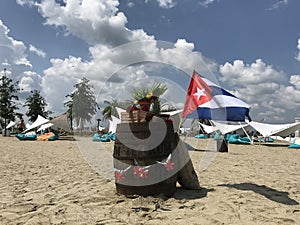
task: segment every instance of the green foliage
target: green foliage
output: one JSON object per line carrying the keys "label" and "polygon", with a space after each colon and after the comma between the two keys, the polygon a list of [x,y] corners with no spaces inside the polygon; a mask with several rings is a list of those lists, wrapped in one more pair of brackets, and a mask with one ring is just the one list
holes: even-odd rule
{"label": "green foliage", "polygon": [[40,95],[40,91],[36,90],[33,91],[31,91],[32,95],[31,95],[26,99],[25,106],[29,107],[28,108],[28,112],[27,110],[26,114],[31,122],[34,122],[37,118],[39,114],[45,118],[47,118],[49,114],[53,113],[45,110],[47,103],[46,103],[44,98]]}
{"label": "green foliage", "polygon": [[6,121],[9,120],[15,120],[15,112],[18,108],[16,104],[15,100],[18,100],[18,96],[16,94],[19,89],[17,88],[18,82],[13,83],[12,79],[8,78],[6,74],[6,69],[4,69],[4,74],[0,79],[0,117],[4,119],[4,126],[6,126]]}
{"label": "green foliage", "polygon": [[115,98],[114,100],[110,101],[105,100],[104,103],[108,105],[103,109],[102,113],[103,115],[103,120],[107,120],[112,118],[112,116],[118,117],[118,113],[117,112],[116,107],[119,107],[119,104]]}
{"label": "green foliage", "polygon": [[96,108],[97,104],[95,98],[93,89],[92,85],[89,84],[89,80],[88,79],[83,77],[80,81],[80,82],[74,85],[75,89],[72,93],[67,95],[66,97],[70,97],[70,100],[65,103],[64,105],[68,107],[68,111],[69,117],[72,121],[74,119],[81,129],[82,128],[86,122],[90,122],[92,117],[96,112]]}
{"label": "green foliage", "polygon": [[151,87],[152,88],[146,87],[145,87],[138,89],[134,88],[132,92],[132,97],[136,100],[138,100],[144,98],[148,93],[152,93],[158,97],[162,95],[167,91],[167,87],[166,85],[156,81],[154,81]]}
{"label": "green foliage", "polygon": [[[134,88],[132,92],[132,95],[135,100],[139,100],[145,97],[146,97],[147,94],[152,93],[152,94],[157,96],[158,97],[164,94],[167,90],[167,85],[161,83],[156,81],[154,81],[151,87],[145,87],[138,89]],[[161,103],[159,99],[157,99],[152,103],[151,112],[155,114],[156,114],[160,113],[161,109]]]}

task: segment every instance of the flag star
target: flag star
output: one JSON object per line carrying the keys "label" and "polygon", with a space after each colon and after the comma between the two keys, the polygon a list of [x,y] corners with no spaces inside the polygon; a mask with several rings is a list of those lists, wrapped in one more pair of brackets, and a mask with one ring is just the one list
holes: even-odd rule
{"label": "flag star", "polygon": [[197,96],[198,101],[199,100],[201,96],[206,96],[205,92],[204,94],[205,89],[203,88],[204,89],[199,89],[197,86],[197,92],[192,95]]}

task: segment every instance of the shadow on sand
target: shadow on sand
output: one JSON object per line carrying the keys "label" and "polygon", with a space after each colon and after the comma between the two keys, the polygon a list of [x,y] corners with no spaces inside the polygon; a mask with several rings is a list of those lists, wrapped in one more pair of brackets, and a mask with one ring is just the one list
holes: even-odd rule
{"label": "shadow on sand", "polygon": [[296,200],[292,199],[288,196],[290,194],[287,192],[279,191],[275,189],[268,187],[264,185],[259,185],[251,183],[245,182],[247,183],[233,184],[222,184],[217,186],[221,186],[231,188],[236,188],[234,189],[249,191],[249,190],[261,195],[275,202],[276,202],[287,205],[299,205],[299,204]]}
{"label": "shadow on sand", "polygon": [[190,190],[179,187],[175,189],[177,190],[176,191],[173,197],[178,200],[185,199],[190,199],[188,200],[203,198],[207,196],[208,192],[211,192],[216,190],[214,189],[210,189],[204,188],[202,187],[201,189],[197,190]]}

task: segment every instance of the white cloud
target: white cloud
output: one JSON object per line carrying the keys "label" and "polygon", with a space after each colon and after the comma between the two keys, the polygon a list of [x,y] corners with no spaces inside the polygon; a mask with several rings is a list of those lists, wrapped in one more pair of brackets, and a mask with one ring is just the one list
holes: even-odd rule
{"label": "white cloud", "polygon": [[201,0],[200,3],[201,5],[207,8],[210,4],[212,4],[217,1],[220,1],[218,0]]}
{"label": "white cloud", "polygon": [[272,5],[269,9],[270,10],[275,10],[283,6],[288,4],[289,2],[289,0],[280,0],[278,1]]}
{"label": "white cloud", "polygon": [[41,86],[40,86],[42,79],[40,75],[34,72],[30,71],[25,71],[19,82],[19,87],[22,93],[23,92],[29,92],[33,90],[40,90]]}
{"label": "white cloud", "polygon": [[228,62],[220,66],[220,71],[223,75],[221,79],[222,81],[227,82],[232,85],[245,85],[256,84],[264,82],[280,82],[286,80],[285,75],[282,71],[278,71],[274,69],[271,65],[266,65],[261,59],[257,59],[252,65],[246,64],[241,60],[235,60],[232,64]]}
{"label": "white cloud", "polygon": [[290,78],[290,83],[298,89],[300,90],[300,75],[292,75]]}
{"label": "white cloud", "polygon": [[27,58],[27,57],[26,53],[25,55],[26,47],[21,41],[18,41],[8,36],[9,30],[3,23],[0,19],[0,53],[1,51],[0,58],[0,62],[5,62],[11,65],[19,65],[20,67],[24,66],[25,67],[31,67],[31,65]]}
{"label": "white cloud", "polygon": [[22,6],[25,5],[29,5],[30,6],[35,4],[34,1],[35,0],[16,0],[16,3]]}
{"label": "white cloud", "polygon": [[135,3],[133,2],[128,2],[127,5],[130,9],[131,8],[135,6]]}
{"label": "white cloud", "polygon": [[46,54],[43,50],[39,49],[32,45],[30,45],[29,50],[30,51],[43,58],[47,57],[46,56]]}
{"label": "white cloud", "polygon": [[176,4],[174,0],[157,0],[159,4],[160,7],[165,8],[171,8],[175,6]]}
{"label": "white cloud", "polygon": [[175,47],[184,48],[185,48],[190,51],[193,51],[194,49],[194,45],[193,43],[189,43],[184,39],[178,39],[176,43],[175,42]]}
{"label": "white cloud", "polygon": [[[7,69],[6,73],[14,82],[19,81],[19,85],[20,91],[18,95],[19,97],[18,105],[20,113],[25,113],[25,109],[21,106],[24,105],[25,100],[28,96],[28,95],[31,90],[41,90],[41,83],[42,79],[40,75],[32,71],[32,66],[25,53],[26,51],[26,47],[23,42],[15,40],[15,39],[9,36],[9,30],[0,19],[0,62],[3,67]],[[1,71],[2,76],[3,71]]]}
{"label": "white cloud", "polygon": [[[129,84],[138,77],[144,78],[148,75],[141,73],[144,63],[149,62],[159,62],[179,68],[186,71],[190,75],[194,67],[199,71],[209,71],[217,69],[216,63],[202,56],[201,53],[193,52],[194,48],[194,43],[189,43],[183,39],[179,39],[175,44],[156,41],[154,37],[147,34],[141,29],[134,30],[130,30],[126,27],[127,19],[123,13],[118,11],[119,2],[114,0],[110,1],[101,1],[86,0],[79,1],[69,0],[65,1],[66,5],[61,5],[52,0],[46,0],[36,4],[42,16],[45,18],[47,25],[63,27],[67,33],[77,36],[91,45],[89,49],[91,57],[90,61],[84,61],[80,58],[71,56],[65,59],[51,59],[52,66],[44,71],[44,75],[41,84],[47,100],[52,111],[64,109],[62,103],[65,99],[65,95],[72,91],[74,83],[84,76],[92,81],[95,86],[106,93],[107,97],[116,95],[116,91],[126,90]],[[161,6],[170,7],[175,2],[171,1],[160,1]],[[30,79],[26,78],[22,83],[24,88],[28,88],[24,85],[30,83]],[[110,78],[118,72],[119,77]],[[138,66],[130,66],[137,63],[141,65]]]}
{"label": "white cloud", "polygon": [[220,72],[222,75],[221,80],[231,85],[235,90],[231,91],[234,94],[248,103],[251,107],[250,113],[256,120],[265,119],[271,121],[283,122],[287,119],[292,120],[298,112],[300,107],[300,99],[296,97],[300,94],[300,90],[296,88],[300,86],[300,75],[292,75],[288,83],[288,76],[281,71],[277,71],[270,65],[265,64],[261,59],[257,59],[256,62],[249,65],[240,60],[235,60],[232,64],[228,62],[220,66]]}
{"label": "white cloud", "polygon": [[122,44],[132,41],[137,41],[140,39],[134,39],[131,31],[126,28],[127,19],[123,12],[118,12],[118,8],[119,2],[116,0],[107,1],[101,0],[97,1],[91,0],[85,0],[79,1],[69,0],[65,1],[66,5],[62,6],[54,1],[52,0],[46,0],[36,4],[42,16],[46,19],[46,24],[53,26],[59,26],[65,28],[66,34],[72,34],[92,45],[100,43],[105,43],[112,46],[116,46]]}
{"label": "white cloud", "polygon": [[[211,70],[217,71],[217,67],[215,63],[205,58],[199,53],[193,51],[193,45],[182,40],[178,40],[176,44],[161,43],[150,38],[144,42],[137,42],[131,43],[114,48],[101,44],[90,47],[91,61],[83,61],[81,58],[71,57],[64,59],[51,59],[52,66],[44,71],[45,76],[43,77],[42,86],[48,102],[52,110],[63,110],[63,105],[62,103],[65,99],[65,95],[71,92],[75,83],[84,76],[90,80],[98,92],[101,92],[101,103],[104,99],[117,98],[121,98],[126,101],[125,95],[129,97],[128,91],[132,85],[136,85],[136,80],[144,79],[148,77],[144,69],[160,71],[160,67],[168,65],[178,68],[184,71],[188,74],[192,74],[193,67],[204,73]],[[147,62],[162,63],[159,65],[148,65]],[[157,46],[164,45],[164,48]],[[152,82],[146,82],[149,84]],[[180,47],[185,46],[186,48]]]}
{"label": "white cloud", "polygon": [[298,50],[297,57],[296,55],[295,59],[300,62],[300,39],[298,39],[297,50]]}

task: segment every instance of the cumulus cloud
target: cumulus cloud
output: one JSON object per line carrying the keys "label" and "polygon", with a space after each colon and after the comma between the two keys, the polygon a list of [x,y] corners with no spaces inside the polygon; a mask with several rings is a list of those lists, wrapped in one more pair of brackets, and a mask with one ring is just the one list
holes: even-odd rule
{"label": "cumulus cloud", "polygon": [[[23,42],[14,39],[13,37],[9,36],[9,30],[0,19],[0,61],[2,68],[6,68],[6,72],[7,76],[11,78],[14,82],[19,81],[18,86],[20,90],[18,94],[19,98],[18,105],[20,113],[25,113],[23,106],[26,99],[32,90],[41,90],[41,85],[42,77],[37,73],[32,71],[32,67],[31,63],[27,58],[26,51],[27,49]],[[1,71],[1,75],[4,73]]]}
{"label": "cumulus cloud", "polygon": [[300,75],[292,75],[290,78],[290,83],[298,89],[300,90]]}
{"label": "cumulus cloud", "polygon": [[299,75],[294,75],[289,78],[284,72],[276,70],[272,66],[265,63],[260,59],[257,59],[253,64],[246,64],[241,60],[236,60],[232,63],[228,62],[220,66],[221,79],[222,81],[231,85],[231,87],[236,87],[231,92],[248,103],[251,107],[251,114],[256,120],[265,119],[273,122],[275,121],[279,122],[288,119],[292,121],[294,116],[296,115],[299,110],[300,99],[296,97],[299,93],[299,83],[300,79]]}
{"label": "cumulus cloud", "polygon": [[[200,52],[194,52],[194,44],[188,42],[184,39],[179,39],[175,44],[157,41],[154,37],[149,35],[141,29],[130,30],[126,27],[127,19],[123,13],[118,11],[119,2],[115,0],[109,1],[102,1],[84,0],[80,1],[68,0],[61,4],[52,0],[44,0],[35,4],[41,14],[46,20],[46,24],[51,26],[64,28],[66,35],[71,34],[81,39],[90,44],[89,52],[91,57],[89,61],[84,61],[79,57],[70,56],[70,57],[63,59],[54,58],[50,60],[52,66],[45,70],[41,83],[42,89],[51,110],[56,111],[62,111],[65,96],[73,90],[73,85],[84,76],[90,80],[97,90],[101,90],[108,98],[114,96],[118,93],[126,92],[126,88],[133,84],[136,79],[145,79],[149,77],[146,71],[142,72],[148,62],[158,62],[160,66],[156,64],[147,65],[148,71],[156,69],[158,71],[165,65],[170,65],[183,71],[190,75],[194,68],[204,73],[214,71],[218,68],[215,62],[205,58]],[[29,77],[25,77],[21,83],[24,90],[28,90],[33,80]],[[161,7],[170,7],[174,5],[174,1],[159,1]],[[25,4],[26,1],[21,1]]]}
{"label": "cumulus cloud", "polygon": [[40,90],[41,86],[42,77],[38,74],[36,72],[30,71],[25,71],[22,75],[22,76],[19,82],[19,87],[22,93],[23,92],[29,92],[33,90]]}
{"label": "cumulus cloud", "polygon": [[[135,80],[150,79],[147,71],[160,71],[162,67],[168,66],[179,69],[190,75],[194,67],[205,74],[212,71],[216,71],[218,67],[214,62],[204,57],[199,53],[193,51],[193,45],[183,40],[178,40],[175,44],[156,41],[152,39],[147,41],[130,43],[113,48],[101,44],[90,47],[91,61],[84,61],[79,57],[75,57],[71,56],[65,59],[51,59],[52,66],[44,71],[42,86],[51,107],[58,107],[61,111],[63,108],[63,102],[66,94],[70,93],[73,89],[72,85],[84,76],[91,81],[97,91],[101,93],[101,102],[103,102],[103,96],[108,99],[113,98],[123,98],[120,100],[128,100],[130,91],[132,86],[137,84]],[[148,80],[146,84],[152,84]],[[153,61],[153,65],[148,63]]]}
{"label": "cumulus cloud", "polygon": [[0,19],[0,50],[1,52],[0,57],[0,61],[2,62],[6,61],[8,64],[13,65],[18,65],[27,67],[31,67],[31,65],[27,58],[27,57],[26,53],[25,55],[26,47],[21,41],[18,41],[8,36],[9,30],[3,23]]}
{"label": "cumulus cloud", "polygon": [[14,39],[8,35],[9,30],[0,19],[0,53],[1,51],[0,57],[0,61],[3,67],[7,69],[7,74],[15,81],[19,81],[19,86],[22,92],[26,92],[35,89],[40,89],[41,76],[38,74],[32,71],[32,66],[25,53],[26,51],[26,47],[23,42]]}
{"label": "cumulus cloud", "polygon": [[43,58],[47,57],[46,56],[46,54],[43,50],[39,49],[32,45],[30,45],[29,50],[30,51]]}
{"label": "cumulus cloud", "polygon": [[282,71],[278,71],[274,69],[271,65],[266,65],[261,59],[257,59],[255,62],[250,65],[245,63],[241,60],[235,60],[232,64],[228,62],[220,66],[220,71],[223,75],[221,79],[222,81],[230,83],[232,85],[246,85],[257,84],[265,82],[280,82],[284,81],[286,76]]}
{"label": "cumulus cloud", "polygon": [[131,32],[125,27],[127,19],[123,12],[119,12],[118,9],[119,2],[116,0],[107,1],[101,0],[100,1],[88,0],[77,1],[69,0],[65,1],[65,5],[62,5],[52,0],[45,0],[36,4],[41,14],[46,20],[46,24],[49,25],[59,27],[59,26],[64,27],[66,35],[71,34],[80,38],[90,44],[93,45],[100,43],[105,43],[112,46],[116,46],[122,44],[132,41],[137,41],[133,37]]}

